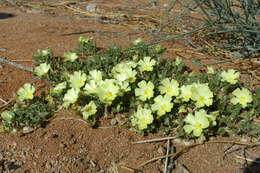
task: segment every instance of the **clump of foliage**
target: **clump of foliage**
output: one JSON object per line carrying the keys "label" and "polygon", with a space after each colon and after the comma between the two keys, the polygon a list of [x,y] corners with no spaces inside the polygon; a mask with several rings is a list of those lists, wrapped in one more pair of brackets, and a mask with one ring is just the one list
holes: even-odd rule
{"label": "clump of foliage", "polygon": [[259,137],[260,133],[259,123],[253,121],[260,116],[260,90],[250,91],[239,79],[240,73],[232,69],[218,72],[211,68],[199,75],[194,75],[187,68],[182,60],[178,58],[174,61],[170,59],[162,59],[164,49],[159,45],[150,47],[140,39],[134,40],[125,50],[118,46],[111,46],[104,50],[97,50],[94,40],[80,37],[77,50],[65,53],[63,57],[54,57],[51,50],[39,50],[37,55],[34,55],[36,65],[35,73],[38,77],[46,79],[52,86],[48,94],[44,94],[40,97],[34,97],[35,88],[28,83],[17,91],[17,104],[1,113],[5,129],[18,128],[26,126],[34,127],[48,120],[53,112],[59,107],[76,110],[91,126],[95,125],[98,118],[109,113],[127,113],[125,117],[128,127],[132,127],[141,132],[178,132],[179,136],[204,139],[213,135],[223,135],[232,133],[239,134],[247,134],[254,137]]}
{"label": "clump of foliage", "polygon": [[260,2],[257,0],[199,0],[195,0],[196,4],[200,7],[205,16],[205,23],[209,26],[212,31],[208,35],[222,35],[225,39],[226,43],[222,44],[223,48],[227,49],[233,52],[238,57],[244,57],[248,58],[259,57],[260,45],[260,23],[259,19],[260,15]]}

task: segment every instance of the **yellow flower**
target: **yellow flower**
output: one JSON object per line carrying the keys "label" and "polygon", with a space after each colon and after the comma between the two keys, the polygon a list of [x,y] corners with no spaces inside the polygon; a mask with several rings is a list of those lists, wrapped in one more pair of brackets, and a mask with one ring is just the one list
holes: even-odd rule
{"label": "yellow flower", "polygon": [[190,99],[192,95],[191,89],[192,87],[192,85],[184,85],[179,89],[181,90],[180,99],[181,97],[183,102],[188,102]]}
{"label": "yellow flower", "polygon": [[88,94],[96,94],[97,90],[97,86],[98,87],[95,81],[93,80],[91,80],[87,83],[86,84],[84,88],[85,92],[83,93]]}
{"label": "yellow flower", "polygon": [[51,57],[52,53],[51,49],[43,50],[38,49],[37,51],[39,55],[43,56],[47,56],[50,55]]}
{"label": "yellow flower", "polygon": [[51,93],[60,94],[61,94],[64,89],[66,89],[67,85],[67,82],[63,82],[58,84],[53,88],[51,88]]}
{"label": "yellow flower", "polygon": [[33,99],[34,96],[33,95],[35,91],[35,88],[28,83],[25,83],[23,88],[20,88],[17,93],[18,95],[18,100],[22,102],[23,101],[27,99],[31,99],[29,100]]}
{"label": "yellow flower", "polygon": [[138,63],[139,67],[139,69],[141,72],[146,71],[152,71],[153,69],[154,64],[155,66],[156,61],[152,59],[151,61],[151,57],[146,56],[145,58],[144,56],[144,59],[139,61]]}
{"label": "yellow flower", "polygon": [[159,86],[159,90],[161,94],[166,94],[168,96],[178,96],[179,94],[179,85],[177,81],[173,79],[170,82],[169,78],[165,78],[165,79],[161,81],[161,84],[163,85]]}
{"label": "yellow flower", "polygon": [[236,84],[240,75],[239,72],[234,71],[236,70],[230,69],[226,72],[227,71],[223,71],[221,74],[221,79],[222,77],[221,81],[225,81],[230,83],[231,84]]}
{"label": "yellow flower", "polygon": [[213,101],[213,94],[210,89],[209,90],[208,84],[193,84],[191,89],[192,93],[191,99],[196,102],[195,104],[197,108],[200,108],[206,106],[204,105],[208,106],[212,105]]}
{"label": "yellow flower", "polygon": [[86,43],[93,39],[91,36],[91,38],[87,38],[80,36],[78,40],[80,43]]}
{"label": "yellow flower", "polygon": [[154,87],[153,83],[149,81],[147,84],[146,81],[142,80],[144,81],[139,82],[138,85],[139,88],[136,88],[135,90],[135,94],[138,98],[139,97],[140,100],[144,101],[153,97],[154,90],[153,92]]}
{"label": "yellow flower", "polygon": [[207,73],[210,74],[214,74],[215,72],[214,68],[210,67],[207,67],[208,71]]}
{"label": "yellow flower", "polygon": [[135,46],[137,46],[137,45],[143,41],[141,40],[143,39],[139,38],[135,40],[131,43]]}
{"label": "yellow flower", "polygon": [[175,65],[177,66],[181,64],[182,63],[182,59],[178,57],[177,57],[175,61]]}
{"label": "yellow flower", "polygon": [[147,128],[147,126],[153,122],[153,120],[152,111],[148,109],[140,107],[138,107],[137,111],[132,118],[131,122],[133,126],[136,126],[137,125],[139,130],[143,130]]}
{"label": "yellow flower", "polygon": [[243,87],[240,91],[240,88],[237,88],[237,89],[232,92],[232,93],[235,97],[234,96],[231,100],[231,103],[235,105],[239,103],[240,104],[241,104],[243,108],[245,108],[249,102],[250,103],[251,103],[253,99],[252,100],[252,95],[250,91],[248,89],[244,88]]}
{"label": "yellow flower", "polygon": [[131,86],[130,88],[129,83],[128,81],[119,82],[121,81],[116,81],[117,85],[120,87],[118,95],[121,96],[125,95],[123,94],[131,90]]}
{"label": "yellow flower", "polygon": [[64,95],[63,102],[63,106],[66,108],[71,104],[75,103],[77,100],[79,96],[80,89],[76,88],[71,88],[71,89],[67,91],[68,92]]}
{"label": "yellow flower", "polygon": [[209,127],[209,122],[207,116],[206,118],[206,114],[205,110],[195,111],[195,116],[191,115],[193,114],[188,114],[186,118],[183,120],[188,124],[184,126],[184,129],[187,134],[190,134],[193,130],[193,135],[197,137],[199,137],[203,131],[203,129],[205,129]]}
{"label": "yellow flower", "polygon": [[36,70],[34,70],[37,75],[39,76],[43,76],[47,74],[50,68],[50,64],[44,63],[41,64],[34,69]]}
{"label": "yellow flower", "polygon": [[15,115],[13,112],[6,110],[1,113],[1,118],[6,121],[9,122],[12,120]]}
{"label": "yellow flower", "polygon": [[173,106],[173,103],[171,101],[171,97],[170,97],[166,95],[164,97],[160,95],[158,96],[154,99],[154,102],[156,103],[153,104],[151,108],[152,108],[152,111],[157,112],[157,114],[159,117],[165,114],[167,113],[165,112],[170,112]]}
{"label": "yellow flower", "polygon": [[128,64],[124,62],[117,64],[114,68],[113,66],[112,73],[114,78],[119,81],[122,82],[127,80],[129,82],[133,83],[136,79],[136,77],[135,77],[137,73],[135,70],[133,70],[131,66],[134,64]]}
{"label": "yellow flower", "polygon": [[66,61],[74,62],[78,57],[77,54],[72,52],[67,52],[69,53],[64,53],[65,62]]}
{"label": "yellow flower", "polygon": [[95,80],[93,81],[98,82],[102,80],[102,72],[97,70],[93,70],[89,72],[90,76],[89,75],[89,80]]}
{"label": "yellow flower", "polygon": [[92,115],[94,115],[97,111],[96,107],[97,108],[94,102],[92,101],[90,101],[90,103],[86,105],[82,108],[80,109],[82,110],[80,110],[83,116],[83,119],[86,120]]}
{"label": "yellow flower", "polygon": [[86,74],[81,72],[82,71],[76,71],[72,74],[74,75],[69,75],[70,80],[69,78],[70,86],[73,88],[82,88],[80,87],[84,86],[85,82],[87,78]]}
{"label": "yellow flower", "polygon": [[113,79],[105,79],[104,81],[100,81],[98,85],[97,91],[96,92],[101,102],[102,101],[103,103],[110,104],[108,105],[112,104],[112,102],[117,96],[119,91],[119,87],[115,84],[115,80]]}

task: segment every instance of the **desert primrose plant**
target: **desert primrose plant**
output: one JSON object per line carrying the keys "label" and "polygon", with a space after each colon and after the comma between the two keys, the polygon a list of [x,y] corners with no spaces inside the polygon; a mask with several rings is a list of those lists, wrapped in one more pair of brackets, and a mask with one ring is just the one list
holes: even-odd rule
{"label": "desert primrose plant", "polygon": [[36,68],[42,64],[51,65],[43,73],[35,73],[39,77],[48,81],[51,86],[49,93],[44,93],[39,97],[34,96],[35,89],[29,84],[18,90],[16,103],[1,113],[3,124],[6,130],[28,126],[35,127],[47,121],[58,108],[73,109],[87,121],[92,127],[98,119],[108,113],[124,113],[124,124],[135,129],[142,134],[146,132],[159,132],[176,133],[180,136],[188,138],[196,138],[205,139],[210,136],[219,135],[236,134],[240,135],[246,134],[258,139],[260,135],[259,123],[253,120],[260,118],[260,89],[253,91],[246,88],[244,84],[239,81],[239,73],[231,69],[227,71],[219,71],[212,69],[199,75],[193,75],[179,57],[175,61],[170,59],[164,60],[162,57],[164,50],[161,46],[150,47],[140,39],[134,41],[124,50],[119,46],[111,46],[104,50],[98,50],[93,39],[79,37],[78,47],[74,53],[65,54],[64,57],[54,57],[51,50],[39,50],[37,55],[34,55]]}

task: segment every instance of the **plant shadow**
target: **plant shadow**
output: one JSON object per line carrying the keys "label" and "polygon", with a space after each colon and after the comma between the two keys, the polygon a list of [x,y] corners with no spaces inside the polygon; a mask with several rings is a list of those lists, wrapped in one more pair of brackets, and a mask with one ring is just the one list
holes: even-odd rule
{"label": "plant shadow", "polygon": [[5,19],[9,18],[14,17],[14,15],[10,13],[0,13],[0,19]]}
{"label": "plant shadow", "polygon": [[243,172],[244,173],[260,173],[260,158],[256,158],[253,162],[254,163],[251,163],[248,167],[247,166]]}

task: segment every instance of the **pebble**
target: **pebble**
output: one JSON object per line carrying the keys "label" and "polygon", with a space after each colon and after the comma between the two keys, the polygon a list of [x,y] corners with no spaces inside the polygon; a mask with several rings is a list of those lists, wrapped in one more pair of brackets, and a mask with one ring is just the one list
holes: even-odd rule
{"label": "pebble", "polygon": [[52,167],[51,163],[50,162],[46,162],[45,167],[47,169],[51,169]]}
{"label": "pebble", "polygon": [[97,9],[97,4],[93,3],[88,3],[88,5],[86,5],[86,11],[91,12],[95,12]]}
{"label": "pebble", "polygon": [[41,149],[37,149],[36,152],[39,153],[43,150]]}
{"label": "pebble", "polygon": [[22,133],[23,132],[25,134],[30,133],[35,130],[33,129],[35,128],[27,127],[23,127]]}
{"label": "pebble", "polygon": [[159,154],[165,154],[165,148],[161,146],[160,145],[157,151]]}
{"label": "pebble", "polygon": [[110,121],[111,125],[113,125],[113,126],[117,124],[118,122],[116,118],[111,119],[111,123]]}
{"label": "pebble", "polygon": [[7,52],[7,49],[1,48],[0,47],[0,52]]}
{"label": "pebble", "polygon": [[61,148],[65,148],[66,146],[66,144],[62,143],[60,143],[59,146]]}

